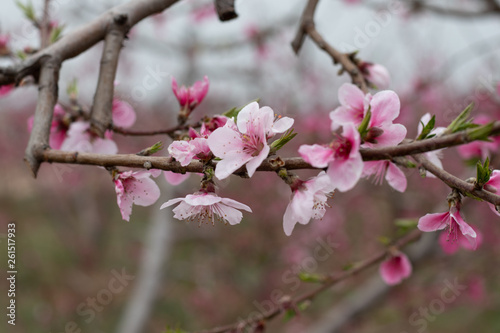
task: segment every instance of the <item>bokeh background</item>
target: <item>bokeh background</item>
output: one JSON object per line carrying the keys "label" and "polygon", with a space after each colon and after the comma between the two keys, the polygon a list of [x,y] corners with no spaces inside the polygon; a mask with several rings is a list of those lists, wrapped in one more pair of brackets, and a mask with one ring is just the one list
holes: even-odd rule
{"label": "bokeh background", "polygon": [[[263,308],[285,295],[294,296],[315,286],[297,280],[300,271],[318,274],[338,271],[384,248],[383,240],[399,235],[394,221],[403,218],[415,219],[427,213],[446,211],[448,189],[436,179],[422,178],[415,169],[405,171],[409,180],[407,192],[401,195],[385,184],[378,186],[365,179],[350,193],[336,193],[324,218],[304,226],[298,225],[291,237],[284,236],[281,220],[291,192],[273,173],[258,173],[250,180],[235,178],[219,183],[219,194],[250,205],[255,214],[246,214],[238,226],[201,226],[173,220],[171,210],[158,210],[162,202],[197,191],[199,178],[196,174],[177,188],[168,184],[162,176],[156,179],[163,193],[153,207],[134,207],[130,223],[121,219],[111,178],[105,170],[87,166],[43,165],[37,179],[32,179],[22,159],[28,139],[27,119],[34,112],[38,88],[28,85],[0,98],[0,210],[2,262],[6,262],[6,224],[17,222],[17,325],[6,327],[11,332],[135,332],[127,321],[142,313],[145,325],[136,332],[163,332],[169,327],[196,330],[233,322]],[[308,40],[297,57],[290,47],[305,1],[292,1],[236,0],[239,19],[221,24],[215,15],[212,1],[186,0],[132,28],[121,54],[116,95],[133,106],[138,116],[134,129],[170,128],[175,122],[178,104],[171,90],[171,76],[188,85],[206,75],[210,78],[210,92],[193,116],[194,121],[205,115],[219,114],[256,98],[279,114],[294,117],[297,137],[281,152],[281,156],[296,156],[299,144],[327,143],[330,139],[328,112],[338,106],[337,89],[349,78],[337,75],[338,67],[332,65],[330,58]],[[445,126],[471,102],[475,102],[474,114],[500,118],[500,99],[497,83],[500,79],[500,13],[462,18],[449,12],[413,11],[406,1],[321,1],[316,14],[317,27],[324,37],[343,52],[359,49],[359,58],[386,66],[392,75],[391,88],[399,94],[402,104],[399,121],[407,126],[410,138],[416,135],[418,120],[426,111],[436,115],[437,125]],[[397,287],[387,288],[380,282],[376,267],[320,295],[302,314],[290,320],[276,319],[268,325],[268,332],[500,332],[500,282],[500,227],[498,219],[484,203],[465,199],[464,217],[481,231],[483,242],[476,252],[462,250],[451,256],[444,254],[436,240],[415,264],[413,276]],[[79,102],[89,107],[95,90],[102,45],[98,44],[84,54],[64,63],[59,83],[61,101],[69,101],[65,89],[74,78],[78,80]],[[52,0],[51,16],[68,33],[121,1],[85,1]],[[0,6],[0,33],[9,33],[11,49],[38,48],[38,33],[10,0],[4,0]],[[464,179],[474,175],[474,168],[453,149],[442,152],[444,168]],[[166,136],[134,138],[115,135],[121,153],[134,153],[159,141],[170,142]],[[436,5],[474,11],[481,1],[433,1]],[[444,302],[441,295],[450,281],[465,286],[452,302]],[[119,292],[109,294],[111,280],[122,270],[135,279],[125,281]],[[140,283],[157,285],[148,307],[142,307]],[[109,302],[90,311],[89,298],[112,294]],[[145,270],[143,265],[153,258],[159,269]],[[328,255],[319,259],[316,250],[321,244]],[[491,152],[492,167],[499,167],[496,152]],[[419,312],[422,307],[432,309],[427,318]],[[300,171],[304,179],[315,174],[310,171]],[[37,0],[32,3],[40,12],[43,2]],[[13,60],[1,59],[3,65]],[[1,301],[7,300],[3,290]]]}

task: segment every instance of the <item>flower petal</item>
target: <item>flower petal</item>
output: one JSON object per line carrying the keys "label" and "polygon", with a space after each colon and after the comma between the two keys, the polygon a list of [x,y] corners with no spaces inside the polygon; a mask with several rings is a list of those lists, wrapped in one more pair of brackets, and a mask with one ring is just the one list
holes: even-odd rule
{"label": "flower petal", "polygon": [[327,166],[329,162],[333,161],[333,150],[327,147],[321,145],[316,144],[312,145],[300,145],[298,152],[306,162],[317,168],[323,168]]}
{"label": "flower petal", "polygon": [[407,184],[407,180],[402,170],[397,167],[394,163],[390,162],[389,163],[388,168],[386,173],[386,177],[385,177],[390,186],[394,188],[396,190],[400,192],[404,192],[406,190]]}
{"label": "flower petal", "polygon": [[426,232],[431,232],[444,229],[450,222],[450,215],[449,211],[444,213],[439,213],[427,214],[419,219],[417,226],[419,230]]}

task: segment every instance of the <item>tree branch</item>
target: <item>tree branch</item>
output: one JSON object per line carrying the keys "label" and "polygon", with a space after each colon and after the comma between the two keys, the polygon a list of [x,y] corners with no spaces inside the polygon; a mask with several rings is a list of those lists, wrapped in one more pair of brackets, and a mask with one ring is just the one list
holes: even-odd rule
{"label": "tree branch", "polygon": [[420,165],[440,179],[451,188],[457,189],[464,194],[471,194],[481,199],[491,203],[496,206],[500,205],[500,196],[492,193],[483,189],[477,189],[475,185],[462,180],[431,163],[430,161],[421,155],[414,155],[413,157]]}
{"label": "tree branch", "polygon": [[25,162],[31,171],[35,178],[43,158],[43,151],[49,148],[49,137],[51,128],[53,111],[58,98],[58,84],[60,64],[59,59],[46,57],[42,62],[39,84],[39,89],[38,98],[31,135],[25,153]]}
{"label": "tree branch", "polygon": [[103,137],[106,130],[112,127],[112,104],[114,92],[114,83],[118,64],[118,60],[124,38],[129,28],[127,22],[127,15],[119,14],[113,18],[113,21],[105,38],[102,56],[101,59],[99,77],[90,116],[91,120],[91,128],[98,136]]}
{"label": "tree branch", "polygon": [[334,64],[340,64],[342,67],[338,74],[340,75],[345,71],[350,75],[352,82],[358,86],[363,92],[368,93],[368,87],[365,79],[354,60],[352,55],[339,52],[334,47],[327,43],[315,28],[314,15],[318,2],[318,0],[309,0],[303,14],[297,35],[292,43],[292,47],[296,53],[298,53],[304,41],[306,33],[314,41],[316,45],[327,53],[333,60]]}
{"label": "tree branch", "polygon": [[[400,239],[390,248],[381,252],[362,262],[349,270],[340,272],[334,274],[330,274],[322,284],[322,286],[310,292],[291,300],[288,304],[295,305],[307,301],[313,300],[317,296],[326,290],[338,283],[345,280],[350,277],[362,272],[380,262],[395,249],[399,249],[416,240],[421,236],[422,232],[418,230],[417,229]],[[198,333],[217,333],[232,332],[236,329],[241,329],[257,323],[261,321],[269,321],[288,309],[286,306],[277,306],[255,318],[242,321],[208,330],[199,331]]]}
{"label": "tree branch", "polygon": [[94,20],[64,36],[59,40],[46,48],[39,51],[19,64],[0,69],[0,86],[3,85],[20,82],[23,77],[29,75],[34,75],[36,78],[40,69],[40,62],[43,57],[57,57],[61,62],[74,57],[80,54],[104,39],[108,31],[108,28],[116,15],[125,15],[128,19],[129,27],[133,26],[143,19],[149,16],[163,11],[180,0],[133,0],[115,7],[104,13]]}
{"label": "tree branch", "polygon": [[234,19],[238,17],[238,15],[235,10],[235,7],[234,0],[215,0],[215,7],[220,21],[228,21]]}

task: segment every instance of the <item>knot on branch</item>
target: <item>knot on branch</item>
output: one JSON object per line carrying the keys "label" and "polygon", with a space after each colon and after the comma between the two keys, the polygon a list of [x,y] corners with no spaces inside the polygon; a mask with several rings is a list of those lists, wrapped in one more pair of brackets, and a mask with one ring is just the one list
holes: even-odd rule
{"label": "knot on branch", "polygon": [[215,5],[218,16],[221,22],[222,21],[228,21],[234,19],[238,17],[238,15],[235,10],[234,0],[215,0]]}

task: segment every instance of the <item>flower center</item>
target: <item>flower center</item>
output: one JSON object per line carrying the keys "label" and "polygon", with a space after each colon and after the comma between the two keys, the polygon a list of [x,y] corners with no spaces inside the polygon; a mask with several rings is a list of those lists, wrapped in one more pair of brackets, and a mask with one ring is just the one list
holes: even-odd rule
{"label": "flower center", "polygon": [[337,159],[341,158],[342,159],[348,159],[351,151],[352,149],[352,143],[346,138],[342,136],[338,135],[334,139],[330,145],[331,148],[334,152],[334,157]]}
{"label": "flower center", "polygon": [[244,134],[245,135],[242,135],[243,146],[244,144],[243,151],[248,154],[249,154],[253,157],[258,156],[259,154],[262,150],[264,146],[264,144],[257,136]]}

